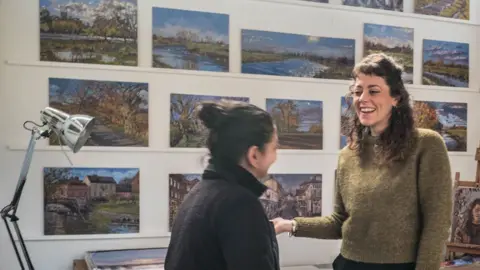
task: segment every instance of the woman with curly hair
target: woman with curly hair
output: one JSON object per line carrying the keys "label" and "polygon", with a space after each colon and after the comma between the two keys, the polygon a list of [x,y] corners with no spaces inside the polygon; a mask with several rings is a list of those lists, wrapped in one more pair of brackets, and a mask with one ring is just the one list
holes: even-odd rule
{"label": "woman with curly hair", "polygon": [[287,232],[292,236],[325,239],[342,239],[341,252],[333,263],[334,270],[357,270],[361,269],[376,270],[432,270],[439,269],[442,258],[442,253],[451,223],[452,203],[452,187],[450,163],[445,143],[440,135],[434,131],[415,127],[413,113],[409,95],[402,80],[402,68],[391,58],[383,54],[373,54],[366,57],[354,67],[352,84],[349,93],[353,100],[350,118],[346,127],[349,144],[340,151],[336,176],[336,200],[333,213],[329,216],[315,217],[300,217],[289,220],[278,218],[273,220],[277,234]]}

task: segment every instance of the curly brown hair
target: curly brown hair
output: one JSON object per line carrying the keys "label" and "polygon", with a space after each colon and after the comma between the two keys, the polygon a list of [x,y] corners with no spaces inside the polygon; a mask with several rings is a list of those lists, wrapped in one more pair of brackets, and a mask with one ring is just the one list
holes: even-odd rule
{"label": "curly brown hair", "polygon": [[[353,82],[345,99],[347,100],[352,97],[352,89],[359,74],[382,77],[386,82],[390,89],[390,96],[397,99],[397,105],[392,108],[391,115],[388,126],[379,136],[376,143],[376,160],[387,164],[391,164],[396,161],[401,161],[405,159],[414,141],[415,129],[413,111],[410,101],[410,96],[404,85],[402,78],[403,68],[392,58],[382,53],[367,55],[362,61],[356,64],[352,72]],[[348,139],[348,147],[356,152],[360,155],[364,153],[366,141],[364,139],[366,135],[370,134],[370,127],[363,126],[360,121],[350,101],[347,118],[348,118],[343,129]]]}

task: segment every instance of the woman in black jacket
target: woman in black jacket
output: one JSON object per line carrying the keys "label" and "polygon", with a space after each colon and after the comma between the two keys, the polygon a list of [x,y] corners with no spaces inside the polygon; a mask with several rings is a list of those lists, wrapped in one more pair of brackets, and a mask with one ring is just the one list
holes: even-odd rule
{"label": "woman in black jacket", "polygon": [[275,126],[270,115],[262,109],[248,103],[229,101],[220,102],[204,102],[197,116],[209,130],[207,144],[210,154],[209,164],[202,175],[202,180],[189,193],[179,208],[172,229],[171,238],[165,262],[165,270],[279,270],[278,246],[274,229],[258,199],[267,188],[258,180],[267,177],[269,167],[275,162],[278,139]]}

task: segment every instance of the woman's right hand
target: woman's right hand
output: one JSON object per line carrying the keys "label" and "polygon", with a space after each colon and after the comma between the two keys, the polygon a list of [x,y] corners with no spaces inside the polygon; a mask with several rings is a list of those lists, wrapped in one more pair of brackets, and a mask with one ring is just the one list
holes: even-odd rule
{"label": "woman's right hand", "polygon": [[280,217],[278,217],[276,218],[271,220],[274,226],[276,234],[279,234],[287,232],[291,232],[293,228],[293,220],[287,220]]}

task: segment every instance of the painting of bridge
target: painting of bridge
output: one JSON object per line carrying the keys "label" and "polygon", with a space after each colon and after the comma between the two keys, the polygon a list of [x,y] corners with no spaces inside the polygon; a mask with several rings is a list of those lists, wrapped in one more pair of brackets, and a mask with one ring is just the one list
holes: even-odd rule
{"label": "painting of bridge", "polygon": [[133,168],[93,168],[47,167],[43,169],[44,191],[44,235],[74,235],[138,233],[140,224],[139,213],[139,184],[140,180],[139,169]]}

